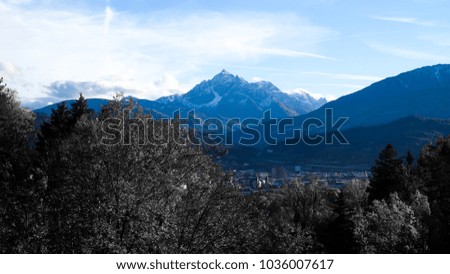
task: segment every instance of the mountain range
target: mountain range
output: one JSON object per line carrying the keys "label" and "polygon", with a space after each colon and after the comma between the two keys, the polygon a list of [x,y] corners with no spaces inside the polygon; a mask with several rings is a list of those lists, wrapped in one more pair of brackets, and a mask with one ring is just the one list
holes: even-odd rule
{"label": "mountain range", "polygon": [[[349,142],[348,146],[335,143],[331,145],[321,144],[312,146],[301,143],[294,145],[280,145],[244,147],[237,144],[229,147],[229,154],[220,161],[224,166],[234,168],[249,166],[257,168],[269,168],[274,165],[288,166],[298,164],[329,168],[333,166],[367,169],[372,165],[378,153],[386,144],[391,143],[398,148],[399,154],[403,155],[409,150],[417,155],[423,145],[434,142],[438,136],[450,134],[450,66],[441,64],[415,69],[377,82],[361,90],[327,103],[325,99],[315,99],[306,93],[300,94],[286,94],[271,83],[263,81],[251,83],[224,70],[211,79],[201,82],[186,94],[163,97],[154,101],[142,99],[136,99],[143,108],[157,116],[172,117],[173,111],[180,110],[183,114],[195,108],[197,116],[201,118],[215,117],[224,120],[231,118],[262,118],[264,111],[271,109],[272,117],[277,118],[293,117],[295,122],[294,127],[301,128],[302,123],[309,118],[317,118],[324,122],[326,109],[332,109],[334,120],[340,117],[349,117],[340,129]],[[101,104],[107,104],[106,99],[88,99],[89,107],[99,111]],[[38,113],[49,114],[56,104],[34,111]],[[319,129],[315,134],[324,135]]]}
{"label": "mountain range", "polygon": [[[163,97],[153,101],[139,98],[134,98],[144,109],[150,112],[157,117],[172,117],[175,111],[180,110],[182,115],[186,115],[189,111],[194,110],[197,116],[204,119],[213,117],[224,121],[231,118],[262,118],[264,111],[270,109],[273,118],[278,118],[291,117],[296,116],[310,112],[318,108],[327,102],[325,98],[315,99],[306,92],[289,94],[283,92],[270,82],[262,81],[250,83],[238,76],[223,70],[211,79],[203,81],[186,93],[181,95],[174,95]],[[100,109],[101,105],[107,104],[107,99],[88,99],[89,107],[97,111]],[[39,109],[33,110],[37,113],[50,114],[52,109],[56,108],[58,104],[53,104]],[[68,103],[73,102],[69,99]]]}
{"label": "mountain range", "polygon": [[250,83],[238,76],[233,75],[225,70],[223,70],[210,80],[204,81],[194,87],[192,90],[185,94],[159,98],[157,102],[176,110],[178,108],[188,110],[195,109],[199,116],[212,117],[218,118],[223,120],[236,117],[241,118],[261,118],[264,111],[271,109],[272,116],[276,118],[290,117],[308,113],[326,103],[326,99],[322,98],[317,100],[306,93],[291,95],[283,92],[270,82],[262,81],[254,83]]}

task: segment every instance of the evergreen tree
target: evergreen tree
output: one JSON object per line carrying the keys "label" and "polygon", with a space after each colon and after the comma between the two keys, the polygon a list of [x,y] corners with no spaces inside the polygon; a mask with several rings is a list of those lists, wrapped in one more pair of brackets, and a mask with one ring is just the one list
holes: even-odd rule
{"label": "evergreen tree", "polygon": [[431,212],[429,227],[430,243],[431,252],[436,253],[450,253],[450,136],[448,137],[442,137],[438,139],[435,145],[430,144],[424,147],[420,155],[418,162],[418,172],[424,185],[424,190],[430,204]]}
{"label": "evergreen tree", "polygon": [[328,226],[328,236],[326,239],[327,251],[330,253],[342,253],[347,254],[354,253],[358,253],[362,247],[358,245],[353,233],[355,228],[354,217],[355,216],[366,210],[367,204],[367,194],[366,190],[367,186],[367,182],[363,181],[353,181],[349,183],[340,191],[338,199],[335,206],[335,212],[337,216]]}
{"label": "evergreen tree", "polygon": [[58,105],[56,110],[52,109],[52,113],[48,122],[43,123],[40,129],[40,133],[38,136],[39,140],[37,145],[39,152],[47,152],[53,147],[57,145],[59,141],[66,137],[70,134],[72,126],[71,125],[71,116],[65,101],[64,101]]}
{"label": "evergreen tree", "polygon": [[406,159],[406,163],[408,167],[412,167],[414,163],[414,157],[411,151],[408,151],[407,154]]}
{"label": "evergreen tree", "polygon": [[81,92],[79,98],[79,99],[72,103],[71,102],[70,117],[71,121],[73,125],[84,115],[87,115],[92,114],[92,109],[91,111],[88,107],[88,102],[83,96]]}
{"label": "evergreen tree", "polygon": [[374,200],[380,200],[389,198],[390,194],[394,192],[401,193],[402,197],[405,192],[404,171],[405,168],[402,160],[397,158],[397,153],[394,147],[390,144],[388,144],[383,151],[381,151],[375,165],[371,170],[372,175],[368,189],[369,194],[368,198],[370,203]]}

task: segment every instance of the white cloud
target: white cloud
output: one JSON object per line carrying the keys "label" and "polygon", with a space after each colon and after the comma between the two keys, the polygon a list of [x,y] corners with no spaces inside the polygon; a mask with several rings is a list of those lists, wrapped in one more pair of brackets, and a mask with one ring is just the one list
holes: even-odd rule
{"label": "white cloud", "polygon": [[297,88],[295,89],[283,91],[288,94],[308,94],[315,99],[318,100],[322,98],[324,98],[328,101],[336,99],[336,97],[331,95],[326,95],[312,92],[303,88]]}
{"label": "white cloud", "polygon": [[369,75],[348,74],[329,73],[319,72],[304,72],[305,74],[309,74],[314,75],[323,76],[327,77],[331,79],[342,80],[366,81],[370,81],[373,82],[382,80],[383,78],[381,77]]}
{"label": "white cloud", "polygon": [[[109,7],[92,11],[72,9],[60,10],[33,6],[23,7],[4,3],[0,9],[0,21],[2,36],[7,42],[0,43],[0,60],[11,60],[22,69],[23,78],[33,84],[25,86],[18,82],[8,83],[15,86],[23,97],[30,99],[42,96],[45,87],[56,81],[95,82],[135,90],[136,94],[150,99],[154,99],[175,89],[185,91],[192,87],[199,79],[204,79],[203,63],[227,63],[259,66],[259,61],[270,58],[310,58],[327,61],[333,57],[321,55],[315,43],[296,44],[295,41],[319,41],[339,35],[328,28],[317,26],[304,19],[291,14],[245,13],[226,14],[217,12],[201,11],[177,14],[170,12],[155,12],[140,14],[117,11]],[[155,85],[160,77],[166,74],[174,77],[164,85]],[[178,84],[172,79],[177,79]]]}
{"label": "white cloud", "polygon": [[180,92],[180,85],[177,79],[172,75],[168,73],[165,73],[161,78],[154,82],[154,84],[155,88],[161,91],[162,91],[161,96],[165,96],[174,94]]}
{"label": "white cloud", "polygon": [[410,17],[395,17],[377,16],[373,16],[372,19],[380,20],[384,21],[388,21],[400,23],[404,23],[417,25],[426,26],[437,26],[437,23],[433,21],[423,21],[416,18]]}
{"label": "white cloud", "polygon": [[160,87],[171,89],[177,89],[179,86],[179,84],[177,80],[173,75],[166,73],[161,78],[154,82],[155,86]]}
{"label": "white cloud", "polygon": [[407,59],[425,61],[431,63],[439,62],[437,63],[446,62],[450,62],[450,56],[439,55],[421,51],[396,47],[383,45],[383,44],[376,43],[374,44],[370,44],[369,46],[374,49],[380,52],[391,55]]}
{"label": "white cloud", "polygon": [[13,79],[13,78],[22,76],[23,74],[20,68],[11,63],[7,62],[0,62],[0,76],[5,76],[5,77]]}
{"label": "white cloud", "polygon": [[104,25],[105,33],[108,33],[109,31],[109,27],[112,20],[113,20],[114,14],[113,10],[108,6],[107,6],[105,10],[105,14]]}
{"label": "white cloud", "polygon": [[260,77],[256,76],[255,77],[251,77],[250,80],[250,82],[257,82],[264,81],[264,79]]}
{"label": "white cloud", "polygon": [[315,54],[311,53],[285,49],[269,48],[249,48],[248,50],[253,52],[254,53],[264,55],[284,56],[285,57],[301,57],[316,58],[320,59],[337,60],[334,58],[328,57],[323,55]]}
{"label": "white cloud", "polygon": [[48,91],[47,94],[49,98],[56,98],[60,100],[65,99],[73,99],[78,98],[80,93],[87,97],[91,97],[110,98],[119,92],[122,92],[126,94],[132,94],[136,92],[132,91],[122,87],[105,84],[94,82],[81,82],[65,81],[63,82],[56,82],[52,83],[46,87]]}

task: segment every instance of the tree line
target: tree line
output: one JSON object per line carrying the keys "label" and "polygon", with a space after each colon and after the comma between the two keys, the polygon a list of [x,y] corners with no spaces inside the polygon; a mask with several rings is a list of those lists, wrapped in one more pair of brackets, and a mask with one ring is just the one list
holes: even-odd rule
{"label": "tree line", "polygon": [[[232,179],[232,175],[219,167],[201,145],[189,145],[173,141],[160,145],[139,145],[136,141],[126,145],[101,145],[102,122],[109,118],[121,119],[121,123],[127,125],[135,118],[150,118],[137,104],[118,95],[97,113],[88,109],[87,100],[82,96],[69,106],[64,101],[40,127],[35,127],[35,114],[21,106],[16,92],[0,82],[0,253],[450,253],[450,137],[439,138],[436,143],[425,146],[416,161],[411,154],[400,158],[390,144],[381,152],[372,170],[370,181],[353,181],[340,190],[326,187],[313,180],[309,185],[293,180],[277,192],[257,192],[244,196]],[[154,138],[170,131],[177,139],[178,122],[151,119]],[[124,127],[129,138],[139,138],[140,132]],[[123,110],[128,110],[129,116],[122,116]]]}

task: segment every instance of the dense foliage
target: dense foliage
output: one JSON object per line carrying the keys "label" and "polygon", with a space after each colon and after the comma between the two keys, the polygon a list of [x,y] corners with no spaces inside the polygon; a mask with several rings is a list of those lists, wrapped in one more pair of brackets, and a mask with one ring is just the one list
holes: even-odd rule
{"label": "dense foliage", "polygon": [[[63,102],[39,130],[35,130],[33,113],[21,107],[15,92],[0,83],[0,253],[7,253],[450,253],[450,137],[438,139],[436,143],[425,146],[416,162],[410,153],[404,158],[398,157],[393,146],[389,145],[381,152],[372,170],[370,181],[353,181],[340,190],[327,187],[313,180],[309,185],[294,180],[275,192],[263,191],[244,196],[234,184],[230,175],[225,172],[206,154],[201,146],[184,144],[183,139],[190,134],[189,130],[179,131],[179,121],[149,120],[152,138],[142,139],[147,133],[136,129],[139,120],[150,118],[132,101],[119,95],[96,114],[88,109],[86,99],[82,96],[69,107]],[[122,137],[131,142],[105,144],[105,123],[110,128],[123,129]],[[165,139],[170,141],[159,143],[155,141]]]}

